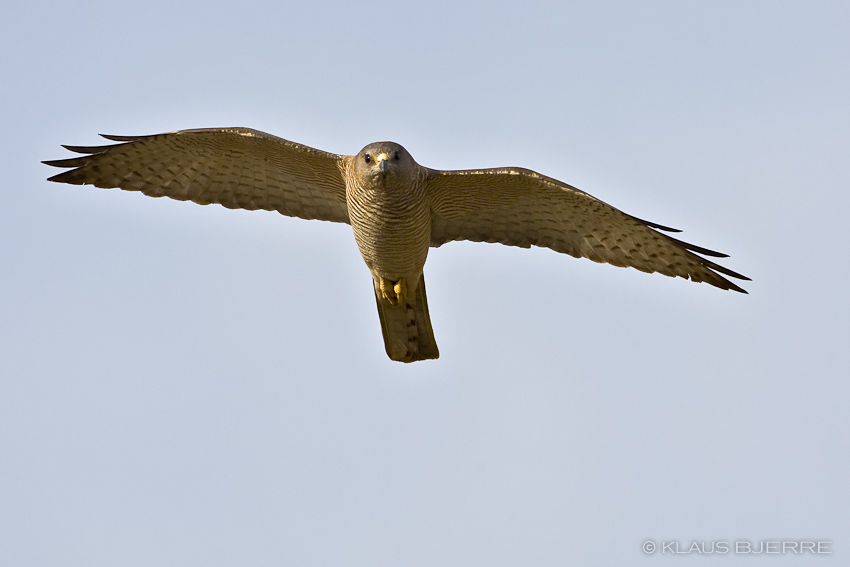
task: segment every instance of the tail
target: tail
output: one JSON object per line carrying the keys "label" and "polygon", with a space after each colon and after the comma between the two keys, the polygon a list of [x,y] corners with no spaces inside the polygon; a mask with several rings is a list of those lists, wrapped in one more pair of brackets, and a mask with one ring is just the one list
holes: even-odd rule
{"label": "tail", "polygon": [[421,275],[417,287],[414,300],[403,305],[392,305],[380,295],[380,291],[376,290],[376,300],[387,354],[391,360],[406,362],[438,358],[439,354],[430,320],[423,274]]}

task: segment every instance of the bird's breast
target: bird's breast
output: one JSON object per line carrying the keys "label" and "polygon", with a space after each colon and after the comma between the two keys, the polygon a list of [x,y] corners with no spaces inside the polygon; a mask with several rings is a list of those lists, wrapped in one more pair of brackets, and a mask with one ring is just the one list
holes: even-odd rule
{"label": "bird's breast", "polygon": [[413,182],[402,186],[374,183],[365,185],[354,183],[350,184],[346,193],[349,216],[357,244],[366,263],[375,274],[393,280],[403,276],[421,272],[425,262],[430,244],[431,221],[427,202],[419,183]]}

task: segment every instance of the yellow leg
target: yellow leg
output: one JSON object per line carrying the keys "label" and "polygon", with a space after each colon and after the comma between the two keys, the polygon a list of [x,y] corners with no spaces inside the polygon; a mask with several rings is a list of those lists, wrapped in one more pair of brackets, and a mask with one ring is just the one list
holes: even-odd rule
{"label": "yellow leg", "polygon": [[398,304],[398,297],[396,293],[395,287],[395,283],[385,278],[381,278],[379,279],[381,293],[384,299],[386,299],[390,304],[394,305]]}
{"label": "yellow leg", "polygon": [[403,278],[394,284],[394,291],[396,296],[399,303],[403,304],[407,303],[408,297],[408,290],[405,278]]}
{"label": "yellow leg", "polygon": [[408,296],[408,287],[404,278],[394,282],[385,278],[380,278],[380,286],[381,294],[391,305],[403,304],[407,302]]}

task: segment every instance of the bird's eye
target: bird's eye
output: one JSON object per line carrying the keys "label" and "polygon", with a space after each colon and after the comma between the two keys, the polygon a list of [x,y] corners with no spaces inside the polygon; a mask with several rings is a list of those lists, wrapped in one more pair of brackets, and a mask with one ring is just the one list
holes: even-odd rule
{"label": "bird's eye", "polygon": [[364,158],[366,163],[370,163],[371,162],[371,158],[370,154],[365,154]]}
{"label": "bird's eye", "polygon": [[400,159],[398,150],[394,154],[394,160],[398,161]]}

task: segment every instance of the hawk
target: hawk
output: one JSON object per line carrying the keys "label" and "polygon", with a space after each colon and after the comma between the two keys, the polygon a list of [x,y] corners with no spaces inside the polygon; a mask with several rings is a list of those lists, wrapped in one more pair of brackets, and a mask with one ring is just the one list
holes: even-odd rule
{"label": "hawk", "polygon": [[50,177],[50,181],[138,191],[150,196],[187,200],[203,205],[215,203],[231,208],[272,210],[290,216],[351,224],[357,245],[371,275],[387,354],[392,360],[406,362],[439,358],[429,314],[423,272],[429,249],[454,240],[494,242],[527,248],[533,245],[599,262],[708,283],[720,289],[747,292],[724,277],[750,279],[702,257],[728,257],[660,233],[681,231],[631,216],[574,187],[530,170],[516,167],[445,171],[420,166],[401,145],[391,142],[371,143],[353,156],[328,153],[248,128],[191,129],[148,136],[102,136],[118,144],[99,146],[63,146],[83,156],[43,162],[47,165],[71,169]]}

